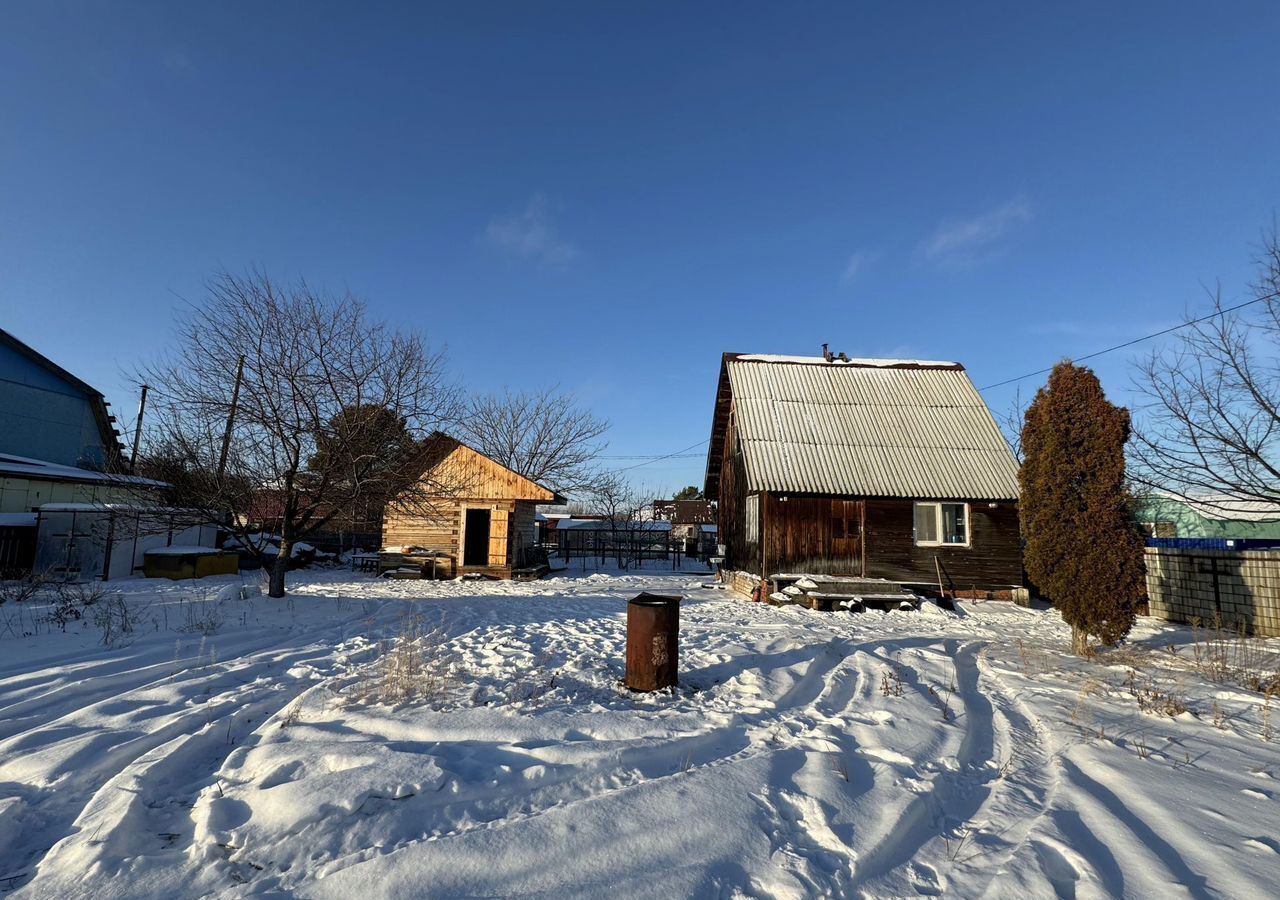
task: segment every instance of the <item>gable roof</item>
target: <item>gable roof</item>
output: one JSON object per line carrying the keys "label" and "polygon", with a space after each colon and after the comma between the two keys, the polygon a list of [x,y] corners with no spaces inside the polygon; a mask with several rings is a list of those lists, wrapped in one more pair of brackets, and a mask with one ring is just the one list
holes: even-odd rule
{"label": "gable roof", "polygon": [[720,471],[731,410],[744,460],[748,490],[867,497],[974,500],[1016,500],[1018,464],[990,412],[960,363],[938,361],[860,359],[830,362],[820,357],[786,357],[725,353],[722,360],[704,488],[709,497],[718,494]]}
{"label": "gable roof", "polygon": [[0,345],[8,347],[18,354],[45,369],[58,378],[86,395],[91,405],[106,453],[108,469],[118,467],[124,456],[124,447],[103,394],[7,331],[0,329]]}
{"label": "gable roof", "polygon": [[525,477],[481,452],[444,432],[435,431],[424,442],[424,472],[452,469],[443,477],[445,481],[455,483],[460,496],[476,499],[504,499],[529,500],[541,503],[565,503],[565,499],[552,490]]}

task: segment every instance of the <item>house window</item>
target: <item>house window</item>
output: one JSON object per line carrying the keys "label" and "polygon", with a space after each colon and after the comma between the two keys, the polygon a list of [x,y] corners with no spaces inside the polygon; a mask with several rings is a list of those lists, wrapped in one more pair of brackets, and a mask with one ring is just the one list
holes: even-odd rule
{"label": "house window", "polygon": [[746,497],[745,512],[745,539],[748,543],[757,542],[759,537],[759,498],[757,494]]}
{"label": "house window", "polygon": [[916,503],[914,509],[915,544],[919,546],[957,545],[966,547],[969,543],[968,514],[968,505],[963,503]]}

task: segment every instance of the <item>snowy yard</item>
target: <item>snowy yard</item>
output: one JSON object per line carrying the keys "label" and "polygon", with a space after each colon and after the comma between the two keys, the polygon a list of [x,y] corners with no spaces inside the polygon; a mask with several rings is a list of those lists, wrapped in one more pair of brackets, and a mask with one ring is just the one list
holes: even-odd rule
{"label": "snowy yard", "polygon": [[[388,582],[340,571],[295,573],[289,600],[208,594],[240,579],[225,576],[198,583],[114,582],[134,611],[134,632],[106,649],[92,608],[63,631],[29,603],[0,606],[0,893],[41,898],[295,895],[304,897],[517,896],[789,897],[808,896],[1268,896],[1280,880],[1280,744],[1261,694],[1205,678],[1193,655],[1191,631],[1143,619],[1126,647],[1093,663],[1064,655],[1067,632],[1056,614],[994,603],[966,604],[960,612],[826,613],[748,604],[694,576],[653,573],[577,575],[529,583]],[[673,694],[633,695],[621,688],[626,599],[642,590],[683,593],[681,687]],[[393,643],[404,633],[421,635],[422,667]]]}

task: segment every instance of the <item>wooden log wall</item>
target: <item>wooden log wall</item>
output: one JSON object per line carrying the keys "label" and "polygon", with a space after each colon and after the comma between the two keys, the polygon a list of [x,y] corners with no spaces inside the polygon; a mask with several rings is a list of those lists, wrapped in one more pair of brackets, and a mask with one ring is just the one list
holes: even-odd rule
{"label": "wooden log wall", "polygon": [[780,497],[765,493],[761,498],[765,540],[764,557],[767,575],[786,570],[814,571],[829,574],[862,575],[860,528],[862,503],[855,500],[833,499],[829,497]]}
{"label": "wooden log wall", "polygon": [[726,545],[726,568],[758,571],[760,566],[758,542],[746,540],[745,522],[747,498],[746,487],[747,483],[744,460],[738,440],[735,414],[731,405],[723,452],[724,454],[719,483],[718,521],[718,542]]}
{"label": "wooden log wall", "polygon": [[914,539],[914,504],[909,500],[867,500],[866,505],[866,548],[868,576],[930,584],[937,581],[934,560],[936,555],[944,572],[959,589],[999,587],[1022,584],[1022,558],[1017,503],[1003,500],[992,507],[985,501],[974,501],[969,504],[970,546],[916,546]]}

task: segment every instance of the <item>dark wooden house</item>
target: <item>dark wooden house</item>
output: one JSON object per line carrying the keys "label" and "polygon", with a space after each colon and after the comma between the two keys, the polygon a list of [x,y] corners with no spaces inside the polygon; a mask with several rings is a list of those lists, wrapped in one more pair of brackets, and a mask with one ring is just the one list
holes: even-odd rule
{"label": "dark wooden house", "polygon": [[783,571],[855,575],[923,585],[943,584],[955,590],[1004,588],[1022,583],[1022,566],[1018,514],[1018,464],[986,405],[959,363],[728,354],[722,358],[706,473],[705,496],[718,499],[719,539],[726,547],[725,567],[766,577]]}
{"label": "dark wooden house", "polygon": [[564,502],[554,491],[535,483],[467,445],[438,431],[427,442],[422,491],[415,491],[411,499],[388,505],[383,517],[383,547],[414,548],[444,553],[454,561],[454,571],[507,579],[529,565],[533,557],[536,507],[540,504]]}

